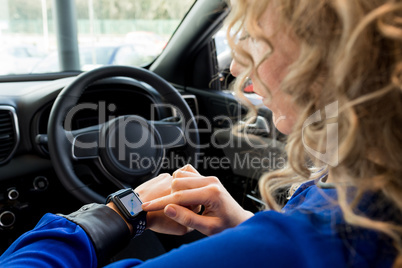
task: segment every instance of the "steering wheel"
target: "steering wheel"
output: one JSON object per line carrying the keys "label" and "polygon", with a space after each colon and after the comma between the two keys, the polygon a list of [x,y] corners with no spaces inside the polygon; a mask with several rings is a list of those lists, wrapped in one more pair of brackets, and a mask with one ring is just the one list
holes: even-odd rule
{"label": "steering wheel", "polygon": [[[184,151],[190,164],[197,166],[197,158],[199,150],[199,135],[195,118],[189,107],[177,90],[161,77],[145,69],[125,66],[106,66],[81,74],[60,92],[55,101],[51,110],[48,125],[48,141],[50,157],[55,170],[63,186],[82,202],[87,203],[93,202],[104,203],[105,197],[88,186],[79,178],[74,170],[74,164],[92,159],[98,163],[106,177],[113,181],[121,182],[122,187],[126,185],[136,185],[157,175],[163,164],[166,149],[179,148]],[[176,110],[180,115],[178,120],[171,120],[151,121],[137,115],[124,115],[91,127],[75,130],[71,130],[71,120],[75,112],[86,107],[82,105],[90,105],[95,110],[96,104],[77,104],[80,97],[89,86],[99,80],[116,76],[130,78],[144,82],[157,90],[164,102],[175,106]]]}

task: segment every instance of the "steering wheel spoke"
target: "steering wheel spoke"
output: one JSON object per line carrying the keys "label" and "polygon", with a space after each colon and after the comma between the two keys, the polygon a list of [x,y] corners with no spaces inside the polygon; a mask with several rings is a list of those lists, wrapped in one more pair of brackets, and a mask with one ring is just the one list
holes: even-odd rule
{"label": "steering wheel spoke", "polygon": [[162,146],[166,149],[181,147],[186,145],[186,140],[182,125],[183,124],[181,121],[177,122],[155,121],[148,121],[148,123],[154,127],[159,133],[161,140]]}
{"label": "steering wheel spoke", "polygon": [[74,139],[72,146],[72,155],[74,160],[93,159],[98,157],[99,155],[99,131],[92,131],[94,132],[90,132],[77,135]]}
{"label": "steering wheel spoke", "polygon": [[99,156],[100,132],[102,125],[98,125],[85,128],[72,131],[66,133],[72,140],[71,145],[72,143],[72,158],[75,160],[94,159]]}

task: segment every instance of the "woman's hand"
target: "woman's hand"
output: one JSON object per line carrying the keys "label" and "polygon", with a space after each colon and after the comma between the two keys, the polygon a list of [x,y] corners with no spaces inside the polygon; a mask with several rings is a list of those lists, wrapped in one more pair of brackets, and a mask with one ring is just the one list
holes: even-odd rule
{"label": "woman's hand", "polygon": [[[142,184],[135,189],[135,192],[139,194],[139,196],[143,202],[150,201],[171,194],[171,185],[173,177],[169,174],[165,173],[158,176]],[[147,217],[147,228],[160,233],[179,235],[182,235],[190,231],[188,228],[169,218],[164,214],[163,208],[159,210],[153,210],[152,212],[148,212]]]}
{"label": "woman's hand", "polygon": [[[174,173],[171,188],[171,194],[164,196],[143,204],[143,209],[150,212],[164,209],[165,215],[176,221],[177,223],[187,227],[196,229],[206,235],[210,235],[218,233],[228,228],[236,226],[254,215],[251,212],[244,210],[231,196],[216,177],[206,177],[202,176],[192,167],[188,165]],[[204,205],[204,210],[201,216],[196,213],[200,205]]]}

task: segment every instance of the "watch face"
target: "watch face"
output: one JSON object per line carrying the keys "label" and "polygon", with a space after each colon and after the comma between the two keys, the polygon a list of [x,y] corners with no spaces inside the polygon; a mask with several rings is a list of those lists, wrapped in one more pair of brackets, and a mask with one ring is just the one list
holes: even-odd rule
{"label": "watch face", "polygon": [[126,209],[129,215],[130,214],[132,216],[136,216],[138,213],[142,211],[141,204],[142,206],[142,203],[140,199],[138,197],[133,191],[130,191],[128,192],[118,196],[122,204]]}

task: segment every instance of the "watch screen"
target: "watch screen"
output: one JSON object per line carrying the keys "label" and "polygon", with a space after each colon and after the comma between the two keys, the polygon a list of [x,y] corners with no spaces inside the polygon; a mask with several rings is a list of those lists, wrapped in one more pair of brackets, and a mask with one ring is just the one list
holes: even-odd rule
{"label": "watch screen", "polygon": [[142,203],[136,195],[135,193],[131,193],[127,195],[126,196],[120,197],[120,199],[122,203],[125,207],[130,215],[134,216],[135,215],[142,211],[141,204],[142,206]]}

